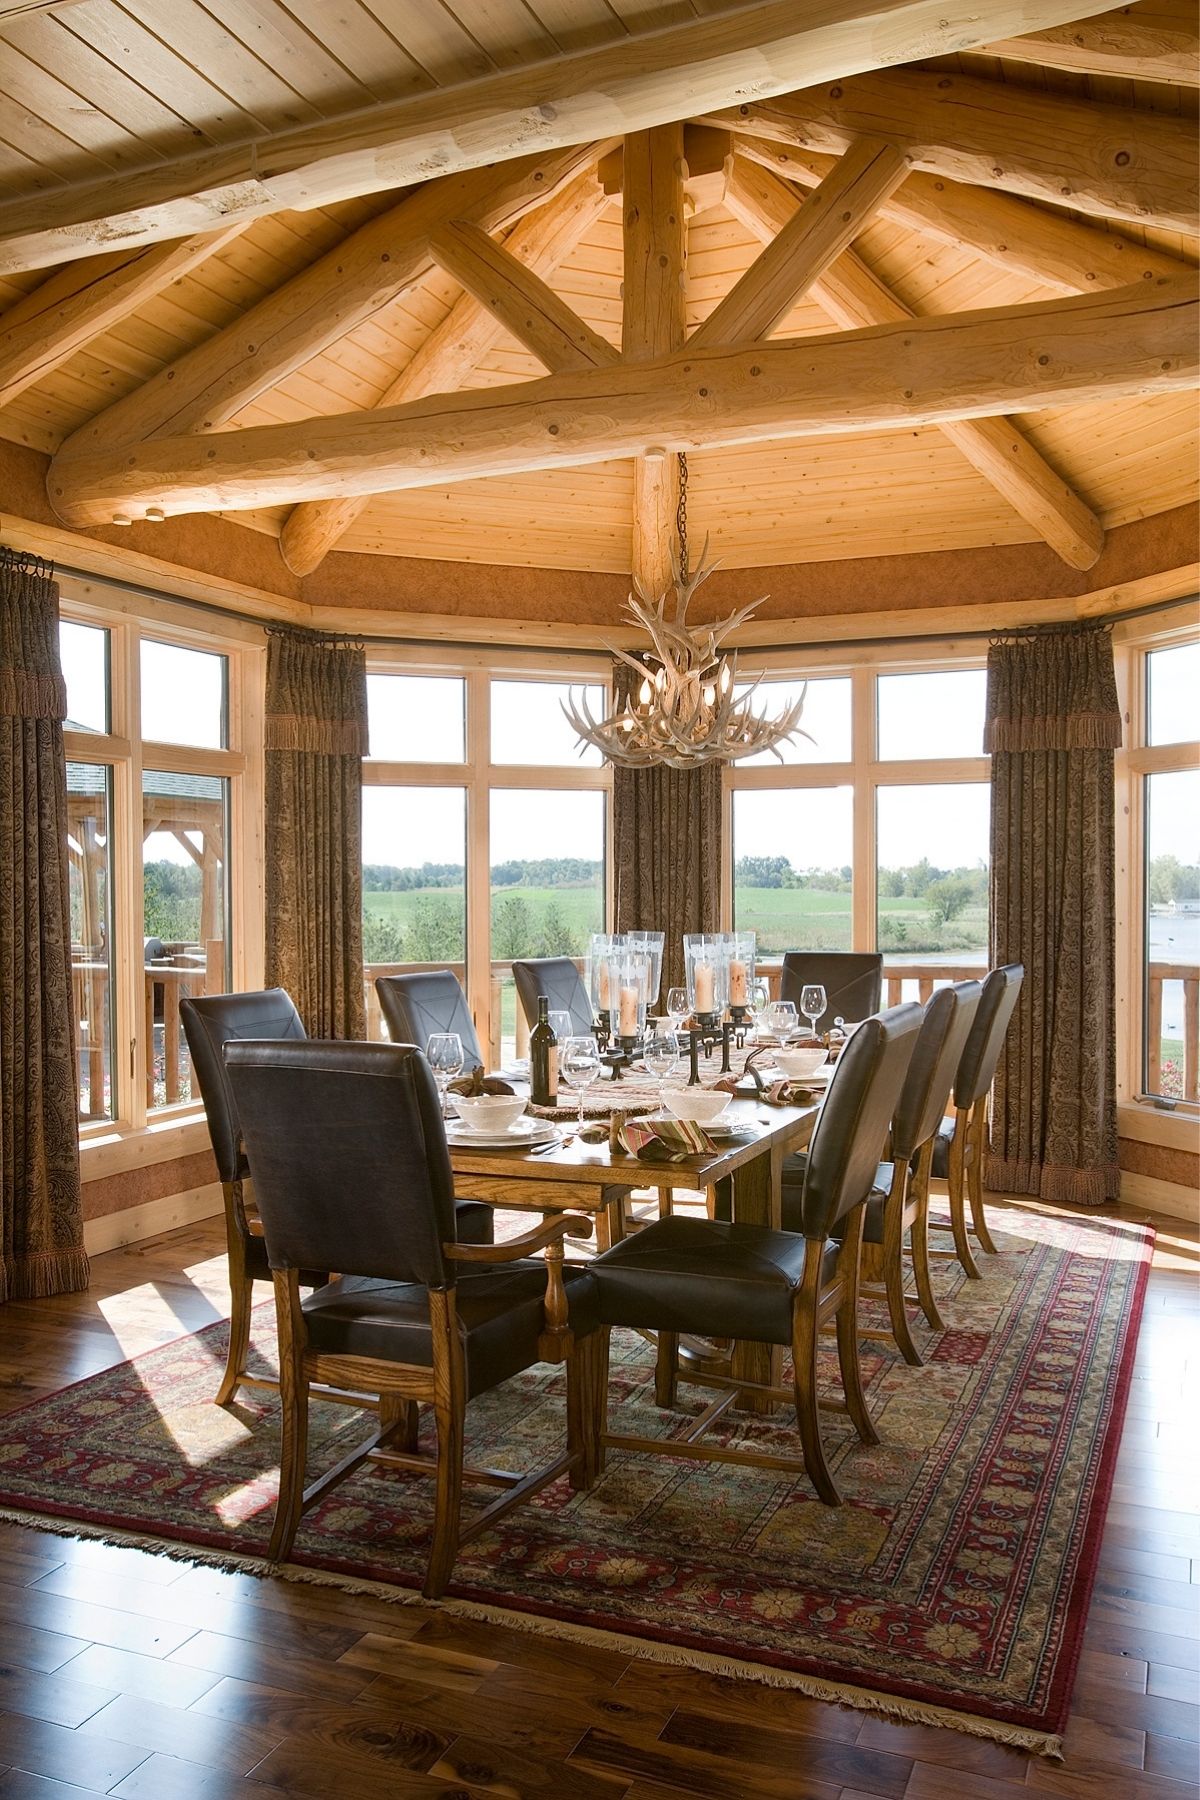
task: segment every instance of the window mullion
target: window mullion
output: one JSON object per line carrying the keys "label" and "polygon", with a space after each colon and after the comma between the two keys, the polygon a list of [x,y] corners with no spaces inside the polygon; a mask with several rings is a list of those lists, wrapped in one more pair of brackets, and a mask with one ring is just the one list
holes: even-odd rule
{"label": "window mullion", "polygon": [[856,951],[868,951],[876,948],[876,808],[872,769],[875,756],[876,723],[875,718],[875,671],[869,667],[857,667],[852,672],[852,750],[853,830],[851,948]]}
{"label": "window mullion", "polygon": [[[465,883],[467,972],[468,1001],[482,1046],[489,1046],[499,1036],[499,1022],[491,1019],[492,1002],[490,920],[490,830],[489,805],[490,747],[490,678],[486,669],[472,669],[466,674],[467,738],[466,788],[467,826]],[[485,1061],[493,1060],[485,1051]]]}

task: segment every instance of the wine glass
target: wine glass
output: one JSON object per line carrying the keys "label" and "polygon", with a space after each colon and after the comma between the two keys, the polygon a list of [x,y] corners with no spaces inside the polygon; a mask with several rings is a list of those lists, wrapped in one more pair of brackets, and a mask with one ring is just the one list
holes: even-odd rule
{"label": "wine glass", "polygon": [[760,1024],[764,1019],[770,1003],[769,988],[764,981],[755,981],[748,987],[747,998],[747,1025],[746,1034],[748,1038],[756,1038]]}
{"label": "wine glass", "polygon": [[808,1020],[812,1036],[817,1036],[817,1021],[825,1013],[827,1006],[827,997],[825,988],[819,984],[811,984],[802,986],[800,1002],[800,1010]]}
{"label": "wine glass", "polygon": [[685,987],[673,987],[668,990],[667,1003],[667,1012],[672,1028],[677,1031],[690,1014],[687,990]]}
{"label": "wine glass", "polygon": [[657,1032],[646,1039],[643,1049],[643,1060],[647,1070],[657,1082],[659,1090],[658,1105],[661,1110],[663,1089],[667,1079],[676,1070],[679,1060],[679,1040],[673,1032]]}
{"label": "wine glass", "polygon": [[767,1014],[767,1021],[770,1032],[783,1044],[797,1031],[798,1018],[796,1006],[793,1002],[780,1000],[773,1003]]}
{"label": "wine glass", "polygon": [[570,1012],[556,1010],[548,1012],[548,1021],[560,1046],[572,1033],[572,1022]]}
{"label": "wine glass", "polygon": [[584,1103],[587,1090],[600,1073],[601,1064],[597,1042],[594,1036],[575,1035],[567,1037],[559,1048],[559,1074],[564,1081],[578,1092],[579,1101],[578,1128],[582,1129],[584,1122]]}
{"label": "wine glass", "polygon": [[448,1085],[462,1072],[465,1058],[460,1034],[452,1032],[442,1032],[429,1035],[427,1042],[427,1057],[439,1091],[442,1113],[446,1117]]}

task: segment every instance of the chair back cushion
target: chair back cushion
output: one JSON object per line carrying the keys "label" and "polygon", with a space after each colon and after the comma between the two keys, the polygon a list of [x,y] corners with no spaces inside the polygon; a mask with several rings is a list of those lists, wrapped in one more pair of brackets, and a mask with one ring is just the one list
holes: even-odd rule
{"label": "chair back cushion", "polygon": [[455,1238],[453,1183],[437,1089],[424,1053],[410,1046],[312,1040],[304,1043],[238,1042],[226,1046],[226,1068],[241,1120],[269,1261],[273,1269],[327,1267],[348,1275],[373,1276],[437,1287],[451,1286],[454,1275],[443,1259],[442,1244]]}
{"label": "chair back cushion", "polygon": [[588,990],[574,962],[569,958],[558,957],[516,961],[512,965],[516,989],[527,1022],[531,1027],[537,1022],[538,996],[547,996],[550,1011],[564,1011],[570,1014],[573,1034],[586,1035],[592,1033],[594,1022]]}
{"label": "chair back cushion", "polygon": [[391,1041],[426,1048],[430,1035],[440,1032],[456,1032],[461,1039],[466,1072],[482,1066],[483,1060],[473,1020],[460,983],[452,971],[447,969],[378,977],[375,986]]}
{"label": "chair back cushion", "polygon": [[827,1002],[826,1011],[816,1022],[818,1032],[826,1032],[838,1017],[855,1023],[879,1012],[882,992],[882,953],[789,952],[784,955],[779,998],[794,1003],[799,1011],[802,987],[816,983],[825,988]]}
{"label": "chair back cushion", "polygon": [[959,1062],[979,1003],[981,985],[977,980],[950,985],[935,992],[928,1003],[893,1122],[892,1149],[895,1160],[906,1160],[938,1130],[944,1118]]}
{"label": "chair back cushion", "polygon": [[220,1180],[228,1184],[246,1174],[237,1109],[224,1067],[223,1046],[234,1039],[304,1040],[307,1034],[290,996],[281,987],[267,990],[180,1000],[180,1015],[200,1089]]}
{"label": "chair back cushion", "polygon": [[991,971],[984,982],[973,1024],[966,1041],[955,1078],[954,1098],[956,1107],[967,1109],[990,1090],[994,1079],[1002,1046],[1018,1000],[1024,976],[1024,966],[1018,963],[1002,966]]}
{"label": "chair back cushion", "polygon": [[869,1196],[923,1018],[923,1007],[913,1002],[887,1010],[859,1025],[839,1057],[809,1147],[800,1212],[800,1226],[805,1238],[827,1238],[834,1235],[839,1220]]}

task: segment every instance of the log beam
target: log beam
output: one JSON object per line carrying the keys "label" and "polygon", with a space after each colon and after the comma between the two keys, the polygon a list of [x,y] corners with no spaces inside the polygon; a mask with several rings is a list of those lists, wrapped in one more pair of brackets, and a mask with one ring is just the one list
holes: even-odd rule
{"label": "log beam", "polygon": [[[622,354],[627,363],[638,363],[671,355],[683,349],[686,336],[685,262],[686,246],[684,126],[676,122],[626,136],[623,154],[623,305]],[[654,599],[670,588],[680,490],[678,458],[656,450],[656,454],[635,456],[630,568],[635,584]]]}
{"label": "log beam", "polygon": [[749,102],[710,118],[709,122],[787,146],[841,155],[858,136],[871,135],[897,143],[914,167],[936,176],[1001,190],[1091,214],[1196,234],[1200,229],[1200,191],[1192,126],[1186,120],[956,75],[909,69],[875,73],[771,100]]}
{"label": "log beam", "polygon": [[669,357],[547,377],[520,387],[432,397],[407,406],[215,433],[154,439],[113,452],[63,451],[51,466],[47,486],[53,509],[68,524],[110,523],[115,513],[137,516],[149,505],[171,514],[244,509],[325,497],[401,490],[481,477],[607,461],[660,445],[669,451],[894,429],[1195,387],[1200,379],[1200,280],[1195,277],[1096,295],[924,319],[823,338],[694,352],[689,346]]}
{"label": "log beam", "polygon": [[618,353],[533,271],[478,226],[454,220],[433,234],[429,245],[434,259],[552,373],[594,367],[617,360]]}
{"label": "log beam", "polygon": [[[1162,277],[1173,279],[1185,275],[1193,265],[1077,215],[1050,210],[1003,192],[914,172],[880,208],[882,218],[972,250],[995,265],[1068,292],[1087,292]],[[835,165],[834,157],[747,136],[733,138],[734,150],[775,173],[809,188],[817,185]]]}
{"label": "log beam", "polygon": [[1135,5],[1125,5],[1088,19],[988,45],[987,53],[1008,60],[1088,74],[1096,74],[1192,87],[1200,85],[1200,44],[1194,0],[1141,0]]}
{"label": "log beam", "polygon": [[477,171],[425,184],[387,212],[370,221],[218,333],[158,372],[143,386],[93,418],[74,435],[94,448],[183,431],[212,431],[226,424],[239,410],[349,332],[435,267],[430,237],[450,219],[466,217],[490,230],[513,224],[532,208],[543,205],[596,160],[595,146],[583,146],[509,164],[501,171]]}
{"label": "log beam", "polygon": [[223,230],[184,240],[157,245],[132,253],[116,252],[70,264],[50,276],[0,316],[0,407],[9,404],[22,392],[58,368],[77,351],[119,323],[143,304],[195,269],[247,229],[242,223]]}
{"label": "log beam", "polygon": [[[864,138],[852,146],[803,205],[794,205],[791,216],[777,233],[767,238],[760,255],[692,336],[693,347],[752,342],[769,335],[787,313],[850,244],[906,176],[905,156],[893,146]],[[729,204],[727,174],[725,204]]]}
{"label": "log beam", "polygon": [[451,173],[675,120],[682,114],[734,105],[744,94],[767,95],[885,65],[978,47],[986,41],[1059,24],[1078,16],[1083,0],[823,0],[821,6],[797,7],[794,0],[760,0],[591,50],[585,50],[258,138],[250,143],[203,151],[154,166],[0,204],[0,274],[54,264],[119,244],[130,247],[288,208],[306,209]]}
{"label": "log beam", "polygon": [[[1083,569],[1093,566],[1105,542],[1102,523],[1072,487],[1047,463],[1014,420],[1005,418],[944,421],[940,428],[970,463],[1069,565]],[[840,328],[850,330],[902,321],[918,316],[854,251],[846,251],[813,283],[812,295]],[[726,205],[735,216],[766,243],[776,242],[803,210],[795,206],[793,189],[768,172],[735,156],[727,180]]]}
{"label": "log beam", "polygon": [[[451,391],[460,386],[503,335],[504,325],[469,293],[463,293],[440,324],[435,327],[378,401],[380,408],[401,405],[430,393]],[[545,279],[566,259],[609,203],[595,171],[584,172],[548,204],[520,220],[506,240],[508,251]],[[370,498],[360,497],[305,503],[293,509],[281,530],[280,549],[288,565],[298,576],[311,573],[357,520]]]}

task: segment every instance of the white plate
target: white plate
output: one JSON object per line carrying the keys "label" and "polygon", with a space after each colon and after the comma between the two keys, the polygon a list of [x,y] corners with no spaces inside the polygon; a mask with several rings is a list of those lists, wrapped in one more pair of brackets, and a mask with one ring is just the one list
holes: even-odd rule
{"label": "white plate", "polygon": [[503,1132],[490,1131],[478,1132],[470,1130],[460,1123],[447,1123],[447,1142],[457,1147],[522,1148],[551,1141],[561,1135],[553,1122],[525,1115]]}
{"label": "white plate", "polygon": [[833,1072],[833,1066],[827,1064],[820,1067],[810,1075],[803,1077],[789,1077],[776,1067],[769,1072],[774,1079],[787,1081],[792,1085],[801,1088],[823,1086],[829,1081]]}

